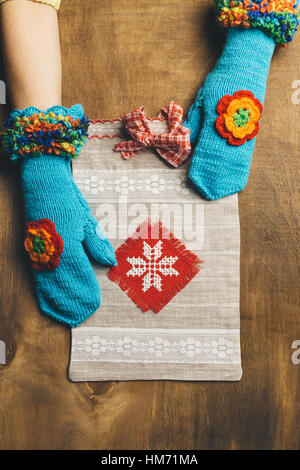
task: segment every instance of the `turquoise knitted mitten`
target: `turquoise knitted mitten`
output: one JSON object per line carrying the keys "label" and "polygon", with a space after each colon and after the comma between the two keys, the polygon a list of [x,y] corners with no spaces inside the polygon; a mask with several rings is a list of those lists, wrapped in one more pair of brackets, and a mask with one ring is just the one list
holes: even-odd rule
{"label": "turquoise knitted mitten", "polygon": [[75,184],[70,169],[70,160],[78,156],[87,136],[88,120],[79,104],[69,109],[57,106],[43,112],[35,108],[28,108],[23,111],[14,110],[0,132],[2,147],[14,160],[22,158],[22,179],[24,195],[26,225],[25,238],[25,248],[29,255],[34,272],[36,290],[41,309],[45,313],[73,327],[79,325],[98,309],[101,302],[100,289],[93,269],[84,248],[99,263],[110,266],[116,264],[114,251],[110,243],[103,235],[86,202]]}
{"label": "turquoise knitted mitten", "polygon": [[223,53],[215,68],[209,75],[204,85],[200,90],[195,103],[190,110],[185,126],[191,129],[191,142],[198,140],[192,159],[189,174],[191,180],[206,199],[217,199],[243,190],[247,183],[255,144],[255,138],[259,130],[259,124],[262,113],[270,64],[276,43],[284,45],[291,40],[297,29],[299,17],[295,10],[298,2],[277,0],[273,1],[262,0],[240,1],[216,0],[218,20],[221,26],[229,28]]}

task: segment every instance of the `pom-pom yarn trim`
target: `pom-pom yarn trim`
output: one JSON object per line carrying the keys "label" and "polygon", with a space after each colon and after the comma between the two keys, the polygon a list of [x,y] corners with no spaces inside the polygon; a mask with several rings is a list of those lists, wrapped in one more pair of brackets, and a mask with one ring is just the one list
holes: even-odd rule
{"label": "pom-pom yarn trim", "polygon": [[276,43],[284,46],[292,40],[297,30],[300,19],[297,9],[299,1],[293,0],[216,0],[217,20],[221,27],[228,28],[232,27],[255,28],[262,30],[264,33],[273,38]]}
{"label": "pom-pom yarn trim", "polygon": [[45,154],[56,155],[69,159],[78,157],[82,148],[86,141],[88,134],[88,118],[84,114],[80,117],[68,116],[50,111],[45,113],[41,112],[35,112],[31,115],[16,113],[12,117],[8,119],[0,129],[0,142],[2,151],[10,156],[13,161],[23,157],[30,156],[37,157]]}

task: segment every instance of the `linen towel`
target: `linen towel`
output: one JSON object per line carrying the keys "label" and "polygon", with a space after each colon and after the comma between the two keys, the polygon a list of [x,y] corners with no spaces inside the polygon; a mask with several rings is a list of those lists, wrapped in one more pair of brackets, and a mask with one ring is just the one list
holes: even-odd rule
{"label": "linen towel", "polygon": [[[94,215],[110,240],[115,250],[119,250],[121,258],[118,276],[120,281],[115,283],[107,267],[93,265],[102,289],[102,304],[98,311],[79,327],[72,329],[72,342],[69,378],[74,381],[150,380],[231,381],[240,380],[242,375],[240,348],[240,317],[239,306],[240,284],[239,272],[240,252],[240,232],[237,194],[215,201],[205,201],[188,181],[187,164],[175,169],[171,167],[152,149],[142,151],[135,157],[126,161],[114,150],[115,144],[126,138],[121,119],[101,121],[92,121],[89,130],[89,140],[82,152],[81,158],[75,161],[73,167],[74,178],[90,205]],[[164,254],[168,240],[150,246],[136,245],[132,238],[138,227],[149,222],[159,222],[178,242],[190,255],[189,260],[201,260],[199,268],[183,287],[176,290],[176,282],[180,283],[181,275],[180,252]],[[161,118],[148,119],[153,132],[167,132],[167,122]],[[142,310],[143,300],[151,287],[153,293],[157,292],[151,299],[151,307]],[[129,281],[141,302],[135,302],[135,296],[130,296],[126,286]],[[176,292],[174,296],[164,287],[171,278]],[[132,253],[120,248],[130,238]],[[156,307],[162,296],[166,302],[162,309]]]}

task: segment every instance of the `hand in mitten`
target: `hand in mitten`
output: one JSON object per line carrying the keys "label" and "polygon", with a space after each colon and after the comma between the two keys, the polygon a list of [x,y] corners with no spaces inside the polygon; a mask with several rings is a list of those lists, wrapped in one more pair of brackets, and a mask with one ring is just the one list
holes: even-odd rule
{"label": "hand in mitten", "polygon": [[216,0],[217,16],[221,26],[228,28],[226,43],[221,57],[200,91],[184,125],[190,128],[192,142],[198,139],[193,156],[189,174],[191,180],[206,199],[217,199],[243,190],[247,183],[255,142],[263,107],[270,64],[276,44],[286,45],[293,38],[300,20],[296,10],[299,0],[248,0],[240,1]]}
{"label": "hand in mitten", "polygon": [[80,104],[68,109],[58,106],[43,112],[35,108],[28,108],[23,111],[14,110],[1,132],[2,146],[13,160],[22,158],[21,171],[24,195],[26,227],[25,234],[25,248],[29,255],[34,271],[35,284],[41,310],[53,317],[74,327],[78,325],[97,310],[101,302],[100,289],[94,272],[83,246],[96,261],[107,266],[116,265],[114,251],[109,241],[104,237],[85,200],[76,186],[70,171],[70,159],[78,156],[87,136],[87,119]]}

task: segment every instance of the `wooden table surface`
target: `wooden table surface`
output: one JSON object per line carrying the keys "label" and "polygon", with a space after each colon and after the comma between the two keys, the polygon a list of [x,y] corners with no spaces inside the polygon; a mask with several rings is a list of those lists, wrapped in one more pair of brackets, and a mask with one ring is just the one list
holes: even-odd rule
{"label": "wooden table surface", "polygon": [[[7,344],[7,364],[0,367],[0,449],[300,449],[300,367],[291,362],[291,343],[300,338],[299,268],[300,264],[299,138],[300,66],[297,52],[300,42],[300,34],[287,49],[277,49],[272,63],[264,112],[248,186],[239,196],[241,227],[241,331],[244,376],[240,383],[123,382],[119,383],[70,383],[67,378],[70,344],[70,330],[41,315],[35,297],[30,271],[27,266],[22,246],[23,234],[22,198],[19,180],[15,168],[2,162],[0,168],[0,249],[2,266],[0,276],[0,339]],[[119,116],[143,104],[148,115],[153,116],[173,99],[187,108],[192,102],[198,88],[214,65],[223,45],[224,37],[215,26],[212,0],[85,0],[79,9],[77,0],[63,0],[60,15],[64,78],[63,99],[65,105],[82,102],[90,118],[107,118]]]}

